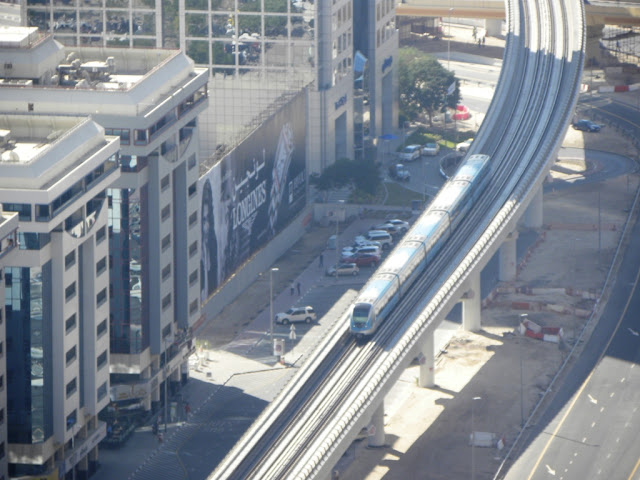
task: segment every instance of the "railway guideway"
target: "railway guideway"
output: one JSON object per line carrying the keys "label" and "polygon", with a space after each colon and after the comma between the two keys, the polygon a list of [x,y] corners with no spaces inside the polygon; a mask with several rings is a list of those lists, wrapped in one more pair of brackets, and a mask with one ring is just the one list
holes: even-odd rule
{"label": "railway guideway", "polygon": [[[408,318],[413,318],[411,325],[378,354],[357,385],[343,395],[329,419],[315,430],[314,437],[295,439],[304,444],[303,453],[296,454],[294,464],[282,478],[331,478],[334,466],[351,443],[364,428],[368,429],[371,446],[384,444],[384,397],[407,366],[416,357],[421,358],[420,385],[427,386],[433,384],[433,334],[438,324],[458,301],[463,301],[463,326],[472,331],[481,327],[480,306],[480,271],[500,248],[500,279],[510,279],[515,273],[515,245],[517,223],[524,213],[527,226],[541,225],[542,207],[541,186],[555,158],[574,109],[579,91],[583,60],[585,27],[581,0],[568,0],[564,2],[569,11],[557,29],[567,28],[569,32],[553,32],[551,13],[556,14],[553,0],[542,9],[540,25],[524,25],[522,12],[526,7],[525,0],[520,4],[512,0],[506,7],[511,16],[501,80],[484,122],[469,153],[486,153],[495,158],[505,157],[512,153],[522,166],[516,166],[514,178],[496,203],[493,215],[485,220],[477,233],[465,240],[464,246],[451,262],[451,268],[414,309]],[[258,443],[255,433],[269,430],[269,422],[281,422],[274,410],[281,409],[283,398],[292,398],[300,389],[299,385],[290,385],[278,405],[270,405],[257,422],[250,429],[223,462],[212,478],[235,478],[227,473],[241,462],[242,452],[250,450],[250,444]],[[344,336],[336,333],[322,350],[315,352],[296,377],[301,381],[309,374],[309,369],[337,346]],[[522,91],[516,91],[516,97],[527,97],[532,104],[532,113],[525,108],[513,113],[508,95],[514,84],[521,85]],[[546,69],[547,78],[527,79],[522,72],[535,71],[539,65]],[[532,125],[532,132],[510,131],[505,124]],[[277,464],[280,455],[267,455],[267,463]],[[503,147],[499,140],[504,136],[511,148]],[[555,34],[561,40],[556,45],[551,39]],[[323,398],[324,392],[314,392],[318,398]],[[535,43],[541,38],[546,39],[547,43]],[[281,445],[274,451],[286,452]],[[513,115],[518,121],[506,122]]]}

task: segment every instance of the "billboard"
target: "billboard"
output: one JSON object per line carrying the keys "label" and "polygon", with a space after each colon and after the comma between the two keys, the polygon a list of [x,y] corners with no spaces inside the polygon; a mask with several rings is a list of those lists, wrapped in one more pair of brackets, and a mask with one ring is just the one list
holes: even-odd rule
{"label": "billboard", "polygon": [[201,203],[201,299],[203,303],[233,272],[256,251],[268,242],[304,208],[306,200],[305,141],[305,94],[301,91],[295,98],[285,105],[239,145],[199,179],[198,187]]}

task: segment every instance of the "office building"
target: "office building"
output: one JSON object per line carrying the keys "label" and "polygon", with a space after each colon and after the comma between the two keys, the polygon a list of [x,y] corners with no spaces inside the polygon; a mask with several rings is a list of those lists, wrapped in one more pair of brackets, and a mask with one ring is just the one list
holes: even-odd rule
{"label": "office building", "polygon": [[[393,133],[396,129],[397,109],[395,70],[393,59],[396,55],[395,8],[392,0],[337,0],[322,2],[276,0],[261,2],[249,2],[186,0],[179,2],[145,2],[130,0],[104,3],[100,0],[44,3],[38,0],[27,0],[23,10],[28,23],[52,34],[63,44],[75,46],[89,45],[179,47],[199,65],[210,69],[211,106],[201,118],[201,153],[213,165],[302,89],[309,88],[307,111],[307,160],[309,173],[319,172],[338,158],[360,156],[364,145],[380,135]],[[376,68],[368,67],[368,84],[372,84],[372,103],[354,112],[353,59],[356,49],[361,49],[369,63],[376,61]],[[367,126],[369,114],[374,122],[370,133]],[[354,131],[354,122],[358,125],[359,131]]]}
{"label": "office building", "polygon": [[0,201],[5,211],[18,212],[17,253],[4,259],[5,318],[6,338],[7,452],[10,477],[59,475],[74,478],[90,474],[97,466],[97,446],[106,433],[106,425],[98,420],[98,413],[109,403],[109,348],[108,327],[109,310],[108,235],[107,230],[108,214],[106,188],[120,177],[117,159],[119,138],[104,135],[104,129],[86,116],[31,115],[7,113],[0,115]]}
{"label": "office building", "polygon": [[[6,335],[6,315],[5,304],[4,300],[0,302],[0,480],[8,479],[8,451],[7,428],[7,390],[6,386],[7,376],[6,362],[7,357],[6,350],[7,346]],[[3,211],[0,203],[0,299],[4,299],[6,292],[4,279],[5,271],[5,266],[11,261],[17,250],[18,213],[14,212]]]}
{"label": "office building", "polygon": [[0,44],[4,79],[0,93],[0,109],[36,117],[63,112],[67,115],[88,115],[109,134],[120,138],[119,164],[122,175],[108,186],[109,302],[111,401],[138,404],[140,411],[149,411],[188,374],[187,359],[193,348],[190,330],[201,317],[199,300],[200,228],[197,188],[199,168],[197,115],[207,107],[207,70],[194,68],[193,62],[178,50],[76,47],[65,47],[50,36],[40,36],[35,28],[26,28],[20,35],[11,30],[13,41]]}

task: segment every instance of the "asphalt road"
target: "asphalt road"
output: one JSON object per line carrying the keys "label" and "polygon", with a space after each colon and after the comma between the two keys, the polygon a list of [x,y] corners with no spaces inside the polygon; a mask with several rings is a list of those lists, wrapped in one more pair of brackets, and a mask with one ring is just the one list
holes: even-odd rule
{"label": "asphalt road", "polygon": [[[549,407],[523,443],[524,451],[506,475],[507,479],[544,479],[554,476],[568,480],[592,478],[623,479],[635,480],[640,478],[640,444],[637,439],[640,428],[640,319],[640,292],[638,285],[640,270],[640,242],[632,240],[616,277],[611,295],[583,353],[560,386]],[[640,223],[636,223],[631,239],[640,238]]]}

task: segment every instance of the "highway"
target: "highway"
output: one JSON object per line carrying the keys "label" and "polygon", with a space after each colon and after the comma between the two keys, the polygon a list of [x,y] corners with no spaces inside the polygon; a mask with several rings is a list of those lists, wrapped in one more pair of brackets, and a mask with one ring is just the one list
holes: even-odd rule
{"label": "highway", "polygon": [[473,206],[467,218],[452,235],[424,276],[416,281],[401,303],[368,343],[357,344],[350,335],[346,317],[334,325],[315,354],[298,372],[295,378],[265,411],[222,462],[210,478],[300,478],[329,477],[332,467],[358,433],[377,413],[385,395],[407,364],[415,358],[416,346],[435,330],[442,314],[458,301],[463,285],[473,269],[482,267],[492,256],[521,214],[529,199],[536,194],[558,149],[575,103],[582,71],[584,27],[581,2],[514,2],[507,7],[510,30],[500,80],[495,97],[469,153],[488,153],[492,158],[490,185]]}
{"label": "highway", "polygon": [[[632,242],[632,247],[628,249],[617,273],[611,295],[583,353],[559,385],[552,401],[517,449],[525,453],[514,455],[517,459],[504,478],[509,479],[544,479],[554,476],[568,480],[594,478],[637,480],[640,476],[640,445],[637,440],[640,429],[640,318],[637,313],[640,309],[640,290],[638,285],[640,277],[640,249],[637,242]],[[636,223],[631,239],[640,237],[640,223]]]}

